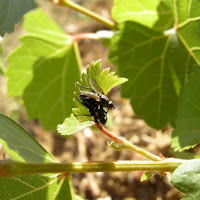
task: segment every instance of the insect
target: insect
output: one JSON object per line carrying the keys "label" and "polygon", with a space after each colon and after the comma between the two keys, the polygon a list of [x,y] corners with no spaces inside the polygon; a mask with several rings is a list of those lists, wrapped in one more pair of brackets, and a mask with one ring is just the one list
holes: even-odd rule
{"label": "insect", "polygon": [[[105,95],[104,95],[102,90],[101,89],[94,80],[92,80],[91,78],[90,83],[93,88],[85,87],[81,85],[77,82],[76,84],[81,88],[86,89],[91,91],[91,92],[83,90],[80,91],[80,95],[79,98],[75,98],[86,107],[87,107],[91,115],[92,116],[93,116],[96,123],[100,123],[104,125],[106,123],[107,119],[107,114],[109,110],[114,108],[113,102],[109,100],[109,98]],[[94,86],[95,84],[95,88]]]}

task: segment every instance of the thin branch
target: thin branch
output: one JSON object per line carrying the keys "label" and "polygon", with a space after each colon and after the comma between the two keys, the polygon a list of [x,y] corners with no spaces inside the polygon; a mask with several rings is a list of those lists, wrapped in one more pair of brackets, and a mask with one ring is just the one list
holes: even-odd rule
{"label": "thin branch", "polygon": [[163,160],[163,159],[143,149],[137,146],[130,143],[129,141],[122,137],[117,136],[114,134],[110,132],[99,124],[98,123],[94,123],[95,126],[102,132],[107,136],[113,140],[119,143],[122,147],[133,151],[144,156],[149,159],[155,161],[159,161]]}
{"label": "thin branch", "polygon": [[57,4],[64,6],[69,7],[88,16],[102,23],[108,27],[114,30],[117,30],[118,29],[116,23],[96,13],[92,11],[87,9],[87,8],[81,6],[69,0],[48,0],[51,1]]}
{"label": "thin branch", "polygon": [[131,171],[144,171],[167,172],[172,172],[181,164],[186,160],[174,159],[167,159],[162,161],[129,161],[107,162],[83,162],[61,163],[21,163],[8,160],[4,160],[0,161],[0,177],[10,177],[20,175],[40,174],[49,173],[76,173],[99,172],[108,172]]}

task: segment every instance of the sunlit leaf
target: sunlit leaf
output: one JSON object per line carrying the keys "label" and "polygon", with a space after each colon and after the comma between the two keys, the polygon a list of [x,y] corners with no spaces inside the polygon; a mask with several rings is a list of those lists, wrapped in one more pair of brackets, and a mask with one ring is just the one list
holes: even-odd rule
{"label": "sunlit leaf", "polygon": [[60,134],[62,135],[66,135],[68,136],[73,134],[77,132],[82,130],[83,129],[92,125],[92,122],[88,121],[83,122],[79,122],[73,114],[70,114],[72,115],[68,118],[66,118],[64,122],[63,123],[63,124],[58,125],[57,129]]}
{"label": "sunlit leaf", "polygon": [[38,9],[27,14],[25,18],[24,24],[24,28],[28,31],[21,39],[22,44],[11,53],[8,58],[9,65],[6,74],[8,78],[8,92],[9,96],[17,96],[22,95],[24,90],[31,80],[33,76],[32,69],[35,63],[41,58],[46,58],[58,53],[60,49],[65,48],[69,37],[41,10]]}
{"label": "sunlit leaf", "polygon": [[172,12],[169,6],[166,1],[162,1],[156,0],[158,1],[146,0],[114,0],[114,5],[112,9],[112,15],[115,20],[119,23],[127,21],[133,21],[141,24],[146,26],[150,28],[153,28],[157,30],[165,30],[169,29],[172,25],[173,19]]}
{"label": "sunlit leaf", "polygon": [[79,71],[78,64],[76,58],[76,50],[74,46],[70,46],[57,52],[52,56],[46,59],[42,59],[35,64],[34,71],[34,76],[31,82],[25,90],[23,97],[25,106],[28,114],[31,119],[38,118],[45,129],[56,129],[57,125],[62,122],[65,118],[70,115],[73,106],[74,86],[75,82],[79,79]]}

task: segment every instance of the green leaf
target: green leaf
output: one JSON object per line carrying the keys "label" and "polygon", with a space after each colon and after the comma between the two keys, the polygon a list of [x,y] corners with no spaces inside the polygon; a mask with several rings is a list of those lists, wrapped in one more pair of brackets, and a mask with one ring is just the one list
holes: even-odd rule
{"label": "green leaf", "polygon": [[1,37],[0,40],[0,74],[3,74],[4,73],[4,69],[3,56],[3,52],[1,42]]}
{"label": "green leaf", "polygon": [[190,160],[186,161],[182,164],[173,172],[171,180],[172,183],[177,189],[186,194],[186,196],[181,199],[184,200],[195,200],[199,199],[200,195],[200,175],[199,177],[200,171],[200,160]]}
{"label": "green leaf", "polygon": [[5,33],[6,32],[10,33],[14,30],[14,26],[17,22],[18,23],[25,13],[35,8],[36,6],[34,0],[0,0],[0,34],[2,37]]}
{"label": "green leaf", "polygon": [[[90,85],[91,85],[90,79],[95,80],[102,90],[103,90],[104,94],[106,94],[114,87],[123,83],[127,81],[127,79],[125,78],[120,78],[117,76],[113,74],[115,74],[114,72],[110,72],[110,68],[107,68],[101,71],[101,60],[97,60],[99,61],[93,62],[91,63],[90,67],[87,68],[87,78]],[[93,87],[91,86],[90,86],[91,88]]]}
{"label": "green leaf", "polygon": [[190,54],[175,33],[169,36],[160,33],[133,22],[127,22],[121,25],[121,33],[116,34],[112,41],[112,45],[110,48],[110,61],[118,67],[118,71],[120,75],[129,79],[129,82],[122,85],[122,95],[127,98],[131,98],[131,103],[136,115],[143,117],[148,124],[155,128],[159,129],[165,127],[169,122],[173,126],[175,123],[177,108],[177,100],[180,86],[185,84],[187,74],[195,63]]}
{"label": "green leaf", "polygon": [[145,181],[149,179],[153,176],[154,173],[150,172],[146,172],[144,173],[143,173],[140,179],[141,182]]}
{"label": "green leaf", "polygon": [[22,95],[24,90],[31,81],[33,76],[32,69],[34,65],[39,59],[51,57],[60,51],[64,48],[67,48],[68,44],[70,47],[69,38],[42,10],[38,9],[29,13],[25,16],[24,27],[28,32],[24,35],[21,39],[22,44],[11,53],[8,58],[9,65],[6,74],[8,78],[8,96],[18,96]]}
{"label": "green leaf", "polygon": [[9,155],[11,159],[16,161],[23,162],[46,162],[44,163],[52,162],[56,162],[56,159],[45,150],[30,134],[15,122],[9,118],[1,114],[0,115],[0,141]]}
{"label": "green leaf", "polygon": [[72,115],[68,118],[66,118],[64,122],[63,123],[63,124],[58,125],[57,130],[61,135],[66,135],[68,136],[73,134],[84,129],[84,128],[88,127],[92,125],[92,122],[88,121],[83,122],[79,122],[73,114],[70,114]]}
{"label": "green leaf", "polygon": [[[98,92],[106,94],[114,87],[127,81],[127,79],[125,78],[119,78],[118,76],[114,75],[114,71],[110,73],[110,69],[108,68],[105,69],[101,71],[101,61],[99,60],[96,62],[92,62],[90,66],[87,67],[87,74],[83,73],[82,75],[82,79],[80,81],[80,85],[90,88],[97,91]],[[76,84],[75,90],[75,94],[76,98],[74,99],[76,104],[77,108],[73,108],[72,112],[81,122],[90,120],[89,121],[93,120],[93,118],[90,113],[88,109],[77,100],[77,96],[78,98],[80,96],[80,92],[82,89]],[[87,91],[91,92],[90,90]]]}
{"label": "green leaf", "polygon": [[66,116],[70,116],[73,105],[74,87],[75,82],[79,79],[79,70],[78,63],[76,59],[76,49],[73,45],[69,47],[63,48],[63,50],[57,52],[52,56],[46,59],[42,59],[38,61],[35,65],[34,70],[34,76],[31,82],[27,87],[24,93],[23,97],[25,106],[28,114],[31,119],[38,118],[45,129],[56,129],[56,126],[64,120]]}
{"label": "green leaf", "polygon": [[172,14],[171,10],[166,2],[165,1],[139,0],[114,0],[114,5],[112,9],[112,15],[115,20],[119,23],[121,23],[127,21],[133,21],[141,24],[146,26],[150,28],[153,28],[157,30],[165,30],[169,29],[172,25],[173,20],[172,18]]}
{"label": "green leaf", "polygon": [[4,200],[10,200],[17,199],[21,200],[40,199],[50,200],[54,199],[59,200],[73,200],[75,199],[70,176],[62,175],[51,177],[42,176],[38,175],[31,175],[27,176],[19,176],[12,178],[2,178],[0,179],[0,183],[1,199]]}
{"label": "green leaf", "polygon": [[188,149],[193,147],[200,143],[200,92],[199,94],[200,88],[200,69],[198,68],[197,68],[190,74],[188,83],[182,88],[180,92],[179,103],[178,115],[176,123],[176,128],[172,133],[172,147],[175,148],[175,151],[179,150],[180,151]]}
{"label": "green leaf", "polygon": [[178,35],[181,41],[185,46],[197,63],[200,65],[200,39],[199,35],[200,25],[200,1],[198,0],[193,0],[189,1],[187,0],[184,0],[180,1],[175,1],[175,10],[177,10],[176,17],[177,22],[178,26]]}
{"label": "green leaf", "polygon": [[61,123],[65,118],[70,115],[73,103],[72,98],[73,98],[74,84],[80,77],[79,67],[80,63],[79,59],[78,48],[76,44],[72,44],[69,36],[68,36],[50,19],[44,14],[42,10],[36,10],[26,15],[24,26],[28,33],[21,38],[22,44],[9,56],[8,60],[10,64],[6,73],[8,80],[8,94],[11,96],[23,95],[24,103],[28,114],[31,119],[38,118],[45,129],[56,129],[57,124]]}

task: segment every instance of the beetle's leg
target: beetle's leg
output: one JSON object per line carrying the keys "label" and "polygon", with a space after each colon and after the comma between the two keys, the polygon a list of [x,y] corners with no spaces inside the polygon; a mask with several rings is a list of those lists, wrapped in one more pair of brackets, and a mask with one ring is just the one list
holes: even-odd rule
{"label": "beetle's leg", "polygon": [[80,85],[77,81],[76,83],[77,85],[82,88],[90,90],[95,93],[95,91],[91,88]]}

